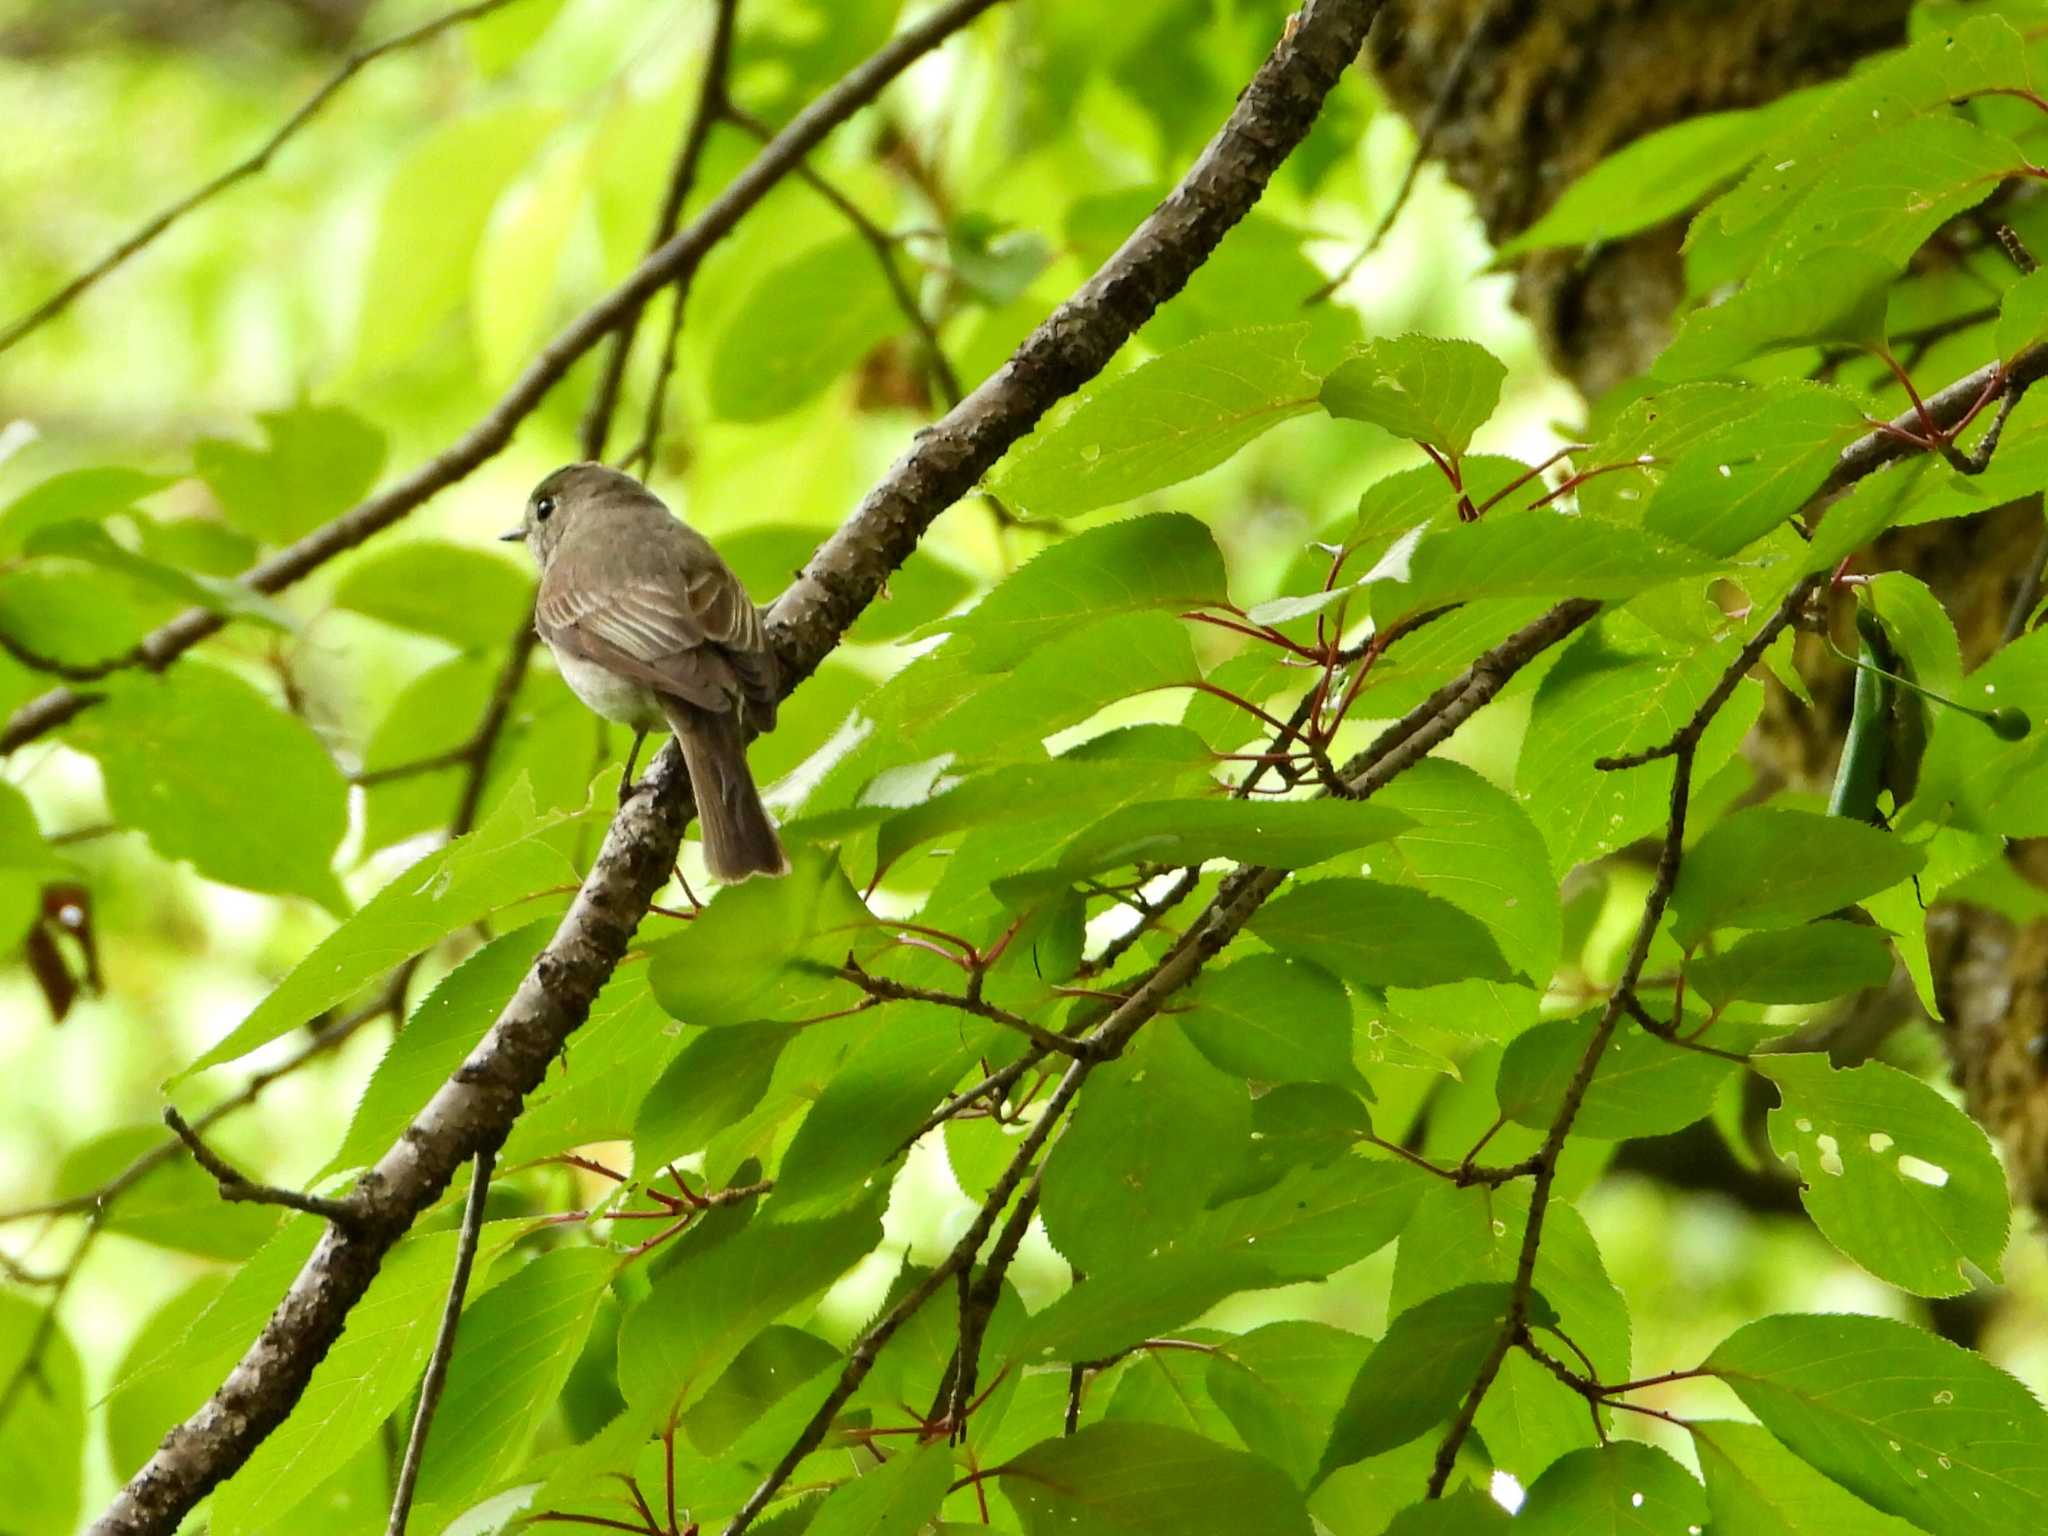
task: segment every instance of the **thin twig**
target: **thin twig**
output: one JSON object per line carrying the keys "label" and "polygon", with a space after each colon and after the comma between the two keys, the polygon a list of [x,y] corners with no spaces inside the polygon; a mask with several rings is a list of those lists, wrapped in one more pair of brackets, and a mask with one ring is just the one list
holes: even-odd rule
{"label": "thin twig", "polygon": [[230,1202],[275,1205],[313,1215],[346,1229],[360,1226],[361,1212],[352,1201],[313,1196],[283,1187],[254,1183],[211,1150],[174,1107],[165,1106],[161,1117],[200,1166],[215,1179],[221,1197]]}
{"label": "thin twig", "polygon": [[351,55],[252,155],[162,210],[92,266],[0,332],[0,354],[68,308],[80,296],[166,232],[174,223],[242,180],[260,173],[287,141],[305,126],[356,74],[377,59],[424,42],[450,28],[485,16],[514,0],[477,0]]}
{"label": "thin twig", "polygon": [[[697,97],[681,141],[654,225],[649,251],[658,251],[674,234],[698,175],[711,130],[726,106],[737,0],[714,0],[713,23]],[[615,329],[579,433],[581,456],[586,460],[602,460],[619,399],[623,379],[645,304],[633,306]],[[674,332],[670,332],[661,372],[664,383],[673,357]],[[675,316],[680,318],[686,294],[680,286],[674,296]],[[658,415],[650,420],[650,437]]]}
{"label": "thin twig", "polygon": [[53,1289],[45,1303],[27,1347],[5,1384],[0,1386],[0,1425],[6,1424],[22,1392],[30,1381],[42,1381],[42,1361],[51,1340],[56,1335],[59,1309],[77,1274],[87,1253],[102,1229],[102,1219],[96,1214],[87,1225],[63,1267],[53,1278]]}
{"label": "thin twig", "polygon": [[433,1349],[425,1372],[387,1526],[387,1536],[404,1536],[424,1455],[431,1422],[444,1388],[479,1239],[496,1156],[489,1150],[479,1152],[473,1162],[472,1182],[467,1198],[449,1290]]}

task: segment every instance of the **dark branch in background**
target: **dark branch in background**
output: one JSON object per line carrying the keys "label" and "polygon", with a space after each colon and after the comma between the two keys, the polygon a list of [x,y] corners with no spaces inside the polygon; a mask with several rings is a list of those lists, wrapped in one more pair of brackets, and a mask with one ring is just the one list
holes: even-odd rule
{"label": "dark branch in background", "polygon": [[1500,0],[1487,0],[1473,20],[1431,102],[1427,112],[1417,130],[1417,141],[1395,195],[1368,239],[1337,274],[1303,300],[1304,307],[1328,301],[1345,286],[1388,235],[1408,202],[1423,166],[1433,152],[1437,134],[1461,94],[1472,63],[1500,5]]}
{"label": "dark branch in background", "polygon": [[418,1403],[398,1481],[387,1528],[387,1536],[404,1536],[426,1447],[427,1435],[446,1380],[467,1286],[477,1248],[495,1162],[494,1152],[477,1153],[472,1165],[472,1182],[460,1231],[454,1273],[433,1349],[423,1379]]}
{"label": "dark branch in background", "polygon": [[514,0],[477,0],[353,54],[252,155],[161,211],[100,260],[32,310],[0,330],[0,354],[70,307],[81,295],[156,240],[178,220],[241,181],[262,172],[285,143],[304,127],[356,74],[377,59],[427,41],[447,29],[481,17],[510,4]]}
{"label": "dark branch in background", "polygon": [[[93,1528],[104,1536],[168,1535],[206,1492],[241,1465],[289,1412],[398,1237],[437,1199],[464,1160],[497,1147],[621,957],[672,863],[690,809],[686,777],[672,742],[655,757],[645,788],[621,809],[566,917],[484,1039],[356,1188],[362,1231],[328,1230],[248,1353],[204,1406],[172,1431]],[[768,625],[789,687],[812,672],[916,545],[921,534],[1057,402],[1093,378],[1136,329],[1197,270],[1310,128],[1324,98],[1356,56],[1377,0],[1309,0],[1181,183],[1086,284],[1039,327],[1002,369],[915,441],[771,609]],[[628,309],[688,268],[764,189],[894,73],[986,9],[993,0],[956,0],[899,37],[801,114],[693,224],[552,344],[492,414],[445,455],[272,563],[269,579],[284,582],[392,520],[493,451],[574,356],[596,344]],[[72,715],[80,705],[60,690],[20,712],[0,742],[18,744]],[[1076,1062],[1026,1146],[1034,1156],[1087,1069]],[[212,630],[189,618],[164,643],[173,655]],[[1197,931],[1192,946],[1206,959],[1208,934]]]}
{"label": "dark branch in background", "polygon": [[[684,207],[696,181],[713,125],[725,110],[737,0],[714,0],[715,12],[700,88],[658,212],[650,245],[656,252],[675,234]],[[588,461],[603,459],[626,367],[646,304],[633,305],[615,331],[580,431],[581,457]],[[682,314],[688,286],[686,277],[676,285],[673,301],[677,318]]]}
{"label": "dark branch in background", "polygon": [[[253,567],[240,580],[251,591],[270,595],[289,587],[327,561],[393,524],[503,449],[518,427],[569,369],[659,289],[693,271],[706,253],[830,131],[869,103],[898,74],[999,0],[953,0],[901,33],[797,114],[776,138],[682,230],[551,341],[483,418],[447,449],[385,489]],[[148,634],[138,648],[137,664],[158,671],[226,625],[225,615],[195,607]],[[10,752],[70,719],[91,702],[70,688],[56,688],[21,706],[0,729],[0,753]]]}

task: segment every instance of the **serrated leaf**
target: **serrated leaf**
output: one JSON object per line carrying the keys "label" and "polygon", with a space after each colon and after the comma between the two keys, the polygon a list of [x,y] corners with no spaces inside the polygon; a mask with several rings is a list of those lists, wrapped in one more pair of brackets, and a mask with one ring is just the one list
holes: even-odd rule
{"label": "serrated leaf", "polygon": [[1701,1529],[1707,1513],[1705,1494],[1698,1481],[1660,1448],[1626,1441],[1572,1452],[1553,1465],[1531,1487],[1513,1528],[1518,1536],[1544,1536],[1682,1536]]}
{"label": "serrated leaf", "polygon": [[[82,1492],[86,1408],[81,1364],[66,1329],[56,1324],[44,1337],[45,1309],[40,1302],[10,1291],[0,1291],[0,1381],[20,1382],[19,1389],[9,1393],[5,1416],[0,1418],[0,1485],[7,1489],[7,1522],[25,1532],[58,1532],[75,1529]],[[32,1347],[41,1349],[33,1373],[24,1378]]]}
{"label": "serrated leaf", "polygon": [[380,547],[352,566],[336,587],[333,603],[409,631],[438,636],[465,648],[478,649],[503,645],[511,638],[532,598],[533,583],[521,568],[484,551],[440,540],[427,539]]}
{"label": "serrated leaf", "polygon": [[1889,289],[1901,265],[1873,253],[1845,248],[1825,251],[1798,265],[1755,277],[1738,292],[1714,307],[1692,311],[1652,368],[1658,379],[1683,381],[1725,373],[1759,355],[1791,347],[1832,342],[1860,348],[1883,342]]}
{"label": "serrated leaf", "polygon": [[347,898],[330,866],[348,825],[347,784],[310,728],[231,672],[190,661],[161,675],[120,677],[98,686],[105,698],[65,728],[67,742],[99,759],[114,820],[143,829],[164,858],[189,860],[203,876],[254,890],[307,896],[338,915],[347,911]]}
{"label": "serrated leaf", "polygon": [[365,1297],[350,1311],[348,1330],[319,1363],[286,1424],[273,1431],[214,1496],[214,1528],[223,1531],[259,1531],[308,1495],[378,1433],[381,1422],[405,1401],[430,1353],[452,1273],[457,1233],[449,1231],[408,1238],[389,1253]]}
{"label": "serrated leaf", "polygon": [[424,1503],[465,1501],[498,1485],[525,1465],[534,1436],[558,1399],[591,1327],[599,1297],[619,1266],[618,1257],[598,1247],[568,1247],[541,1254],[485,1293],[463,1311],[446,1382],[419,1474],[418,1496]]}
{"label": "serrated leaf", "polygon": [[1446,1494],[1443,1498],[1420,1503],[1400,1512],[1381,1536],[1493,1536],[1497,1533],[1514,1533],[1510,1515],[1498,1502],[1476,1488],[1466,1487]]}
{"label": "serrated leaf", "polygon": [[937,1513],[952,1479],[952,1457],[948,1446],[942,1441],[905,1450],[881,1465],[865,1468],[859,1476],[842,1483],[827,1496],[805,1528],[807,1536],[916,1536]]}
{"label": "serrated leaf", "polygon": [[1745,935],[1723,952],[1695,958],[1685,971],[1688,986],[1717,1008],[1737,998],[1765,1004],[1821,1003],[1857,990],[1884,984],[1892,972],[1892,954],[1881,929],[1840,921],[1812,923],[1793,928]]}
{"label": "serrated leaf", "polygon": [[1712,1528],[1744,1531],[1745,1536],[1910,1536],[1913,1528],[1870,1507],[1807,1465],[1760,1426],[1752,1423],[1694,1420],[1689,1423],[1705,1484]]}
{"label": "serrated leaf", "polygon": [[764,271],[719,330],[709,363],[710,401],[715,414],[729,422],[765,422],[800,407],[824,391],[882,341],[906,324],[873,250],[856,234],[824,242]]}
{"label": "serrated leaf", "polygon": [[[1480,1362],[1499,1340],[1512,1288],[1505,1284],[1468,1285],[1435,1296],[1397,1315],[1354,1379],[1321,1458],[1316,1480],[1321,1481],[1336,1469],[1392,1449],[1424,1435],[1454,1410],[1471,1386]],[[1528,1319],[1538,1325],[1554,1324],[1556,1317],[1539,1295],[1529,1298]]]}
{"label": "serrated leaf", "polygon": [[343,1001],[383,972],[489,913],[575,877],[573,869],[549,837],[568,818],[536,815],[529,792],[514,792],[478,830],[425,857],[397,876],[309,953],[245,1019],[178,1076],[183,1077],[246,1054]]}
{"label": "serrated leaf", "polygon": [[637,1164],[658,1168],[703,1149],[714,1135],[740,1120],[762,1099],[782,1051],[796,1033],[795,1029],[761,1025],[740,1030],[705,1030],[684,1047],[645,1094],[633,1132]]}
{"label": "serrated leaf", "polygon": [[1408,816],[1379,803],[1338,800],[1264,802],[1210,798],[1145,802],[1120,808],[1069,841],[1051,868],[998,881],[993,889],[1001,900],[1021,905],[1088,876],[1134,864],[1192,865],[1216,858],[1283,869],[1305,868],[1362,847],[1381,842],[1414,825]]}
{"label": "serrated leaf", "polygon": [[1843,818],[1760,805],[1736,811],[1713,826],[1685,856],[1671,901],[1675,936],[1689,947],[1716,927],[1783,928],[1818,918],[1906,879],[1922,866],[1925,855],[1880,829]]}
{"label": "serrated leaf", "polygon": [[1352,1059],[1352,1004],[1340,981],[1315,964],[1274,954],[1255,954],[1204,972],[1186,998],[1187,1010],[1176,1019],[1194,1046],[1221,1071],[1268,1083],[1302,1081],[1361,1088],[1364,1084]]}
{"label": "serrated leaf", "polygon": [[387,457],[383,431],[342,406],[301,403],[288,410],[257,414],[265,444],[258,450],[224,439],[200,439],[193,447],[194,468],[212,491],[227,521],[265,543],[285,543],[331,520],[363,498],[377,481]]}
{"label": "serrated leaf", "polygon": [[1222,556],[1207,526],[1182,513],[1156,513],[1129,518],[1078,533],[1043,550],[965,614],[941,620],[916,633],[951,632],[954,641],[946,648],[973,672],[987,674],[1013,666],[1034,648],[1072,628],[1077,622],[1148,609],[1193,607],[1228,600],[1228,586]]}
{"label": "serrated leaf", "polygon": [[783,1223],[756,1220],[723,1242],[689,1252],[659,1276],[646,1298],[627,1314],[619,1334],[619,1387],[628,1404],[638,1409],[658,1408],[665,1416],[683,1413],[705,1393],[756,1333],[781,1315],[824,1290],[881,1239],[878,1200],[826,1220]]}
{"label": "serrated leaf", "polygon": [[1998,357],[2009,366],[2021,353],[2048,340],[2048,270],[2037,270],[2023,276],[2008,289],[2002,297],[1994,336]]}
{"label": "serrated leaf", "polygon": [[[973,591],[974,582],[953,564],[922,548],[890,572],[884,591],[866,608],[845,637],[854,643],[870,643],[897,638],[944,615]],[[751,593],[763,602],[789,585],[830,533],[829,528],[767,523],[719,536],[718,552]]]}
{"label": "serrated leaf", "polygon": [[1653,534],[1684,543],[1712,555],[1731,555],[1775,529],[1796,513],[1833,470],[1842,450],[1869,428],[1865,416],[1847,396],[1825,388],[1800,383],[1777,385],[1759,393],[1757,413],[1689,448],[1671,464],[1644,513],[1643,526]]}
{"label": "serrated leaf", "polygon": [[1070,413],[1013,449],[990,477],[990,487],[1007,501],[1037,516],[1060,517],[1122,503],[1212,469],[1279,422],[1315,409],[1318,383],[1299,357],[1310,328],[1302,324],[1232,330],[1193,339],[1082,395]]}
{"label": "serrated leaf", "polygon": [[1139,1421],[1101,1421],[1069,1435],[1042,1441],[996,1469],[1001,1488],[1020,1516],[1026,1536],[1235,1536],[1253,1529],[1265,1536],[1308,1536],[1312,1526],[1300,1493],[1272,1463],[1186,1432]]}
{"label": "serrated leaf", "polygon": [[1364,878],[1321,879],[1287,889],[1263,906],[1250,925],[1252,932],[1275,949],[1309,960],[1361,985],[1423,987],[1473,978],[1509,981],[1514,973],[1487,927],[1447,901],[1420,891]]}
{"label": "serrated leaf", "polygon": [[1497,405],[1507,369],[1483,347],[1468,341],[1413,335],[1373,341],[1336,367],[1323,382],[1319,401],[1332,416],[1376,424],[1397,435],[1427,444],[1455,457],[1465,454],[1474,432],[1489,419]]}
{"label": "serrated leaf", "polygon": [[[1572,1126],[1576,1133],[1605,1140],[1669,1134],[1697,1121],[1711,1110],[1714,1097],[1737,1063],[1662,1040],[1627,1023],[1615,1031],[1603,1054]],[[1543,1130],[1550,1126],[1595,1032],[1594,1015],[1553,1021],[1534,1026],[1511,1042],[1501,1060],[1496,1089],[1502,1112],[1519,1123]]]}
{"label": "serrated leaf", "polygon": [[1982,1128],[1931,1087],[1897,1068],[1876,1061],[1839,1072],[1820,1054],[1767,1054],[1756,1058],[1757,1069],[1779,1086],[1781,1103],[1769,1113],[1768,1127],[1773,1151],[1795,1163],[1802,1179],[1802,1202],[1825,1237],[1876,1276],[1904,1289],[1928,1296],[1954,1296],[1972,1288],[1962,1264],[1974,1263],[1996,1281],[2008,1235],[2009,1211],[2004,1172]]}
{"label": "serrated leaf", "polygon": [[1372,1346],[1371,1340],[1318,1321],[1287,1320],[1267,1324],[1237,1338],[1209,1361],[1205,1379],[1212,1398],[1249,1449],[1282,1467],[1299,1487],[1306,1487],[1315,1472],[1318,1458],[1350,1384]]}
{"label": "serrated leaf", "polygon": [[1243,1146],[1249,1138],[1250,1102],[1244,1084],[1218,1073],[1176,1031],[1144,1032],[1120,1058],[1097,1069],[1045,1164],[1041,1208],[1047,1234],[1061,1254],[1084,1271],[1107,1270],[1151,1249],[1172,1247],[1201,1210],[1224,1172],[1221,1150]]}
{"label": "serrated leaf", "polygon": [[1904,1323],[1874,1317],[1785,1315],[1765,1318],[1739,1330],[1717,1347],[1705,1368],[1730,1386],[1771,1433],[1793,1453],[1873,1506],[1926,1530],[1961,1536],[1996,1536],[2027,1527],[2048,1498],[2048,1415],[2026,1387],[1976,1354]]}

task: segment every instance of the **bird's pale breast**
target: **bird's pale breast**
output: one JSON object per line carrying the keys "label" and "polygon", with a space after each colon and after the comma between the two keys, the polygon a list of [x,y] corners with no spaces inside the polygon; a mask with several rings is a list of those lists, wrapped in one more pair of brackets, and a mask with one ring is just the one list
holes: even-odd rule
{"label": "bird's pale breast", "polygon": [[565,682],[586,706],[606,719],[641,729],[654,729],[664,726],[664,716],[652,691],[597,664],[579,657],[563,649],[551,647],[557,668]]}

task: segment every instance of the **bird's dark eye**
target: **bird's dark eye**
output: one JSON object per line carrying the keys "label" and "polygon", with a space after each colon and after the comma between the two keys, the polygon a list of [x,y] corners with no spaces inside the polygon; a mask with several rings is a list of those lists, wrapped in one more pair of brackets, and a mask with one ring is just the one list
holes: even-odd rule
{"label": "bird's dark eye", "polygon": [[536,520],[545,521],[554,511],[556,507],[556,500],[551,496],[542,496],[536,500],[534,509]]}

